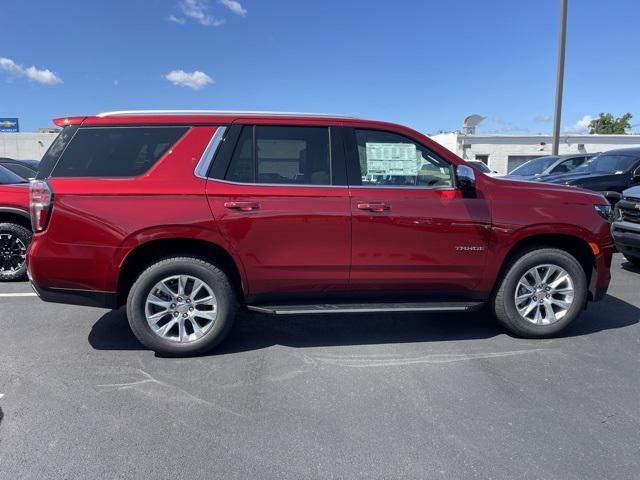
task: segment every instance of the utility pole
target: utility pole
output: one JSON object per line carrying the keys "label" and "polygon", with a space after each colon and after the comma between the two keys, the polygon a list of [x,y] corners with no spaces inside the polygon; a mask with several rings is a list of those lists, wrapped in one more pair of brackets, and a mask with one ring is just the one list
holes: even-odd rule
{"label": "utility pole", "polygon": [[552,155],[558,155],[559,147],[559,141],[561,122],[562,99],[563,93],[563,86],[566,39],[567,9],[568,0],[561,0],[561,11],[560,34],[557,71],[555,108],[554,119],[553,142]]}

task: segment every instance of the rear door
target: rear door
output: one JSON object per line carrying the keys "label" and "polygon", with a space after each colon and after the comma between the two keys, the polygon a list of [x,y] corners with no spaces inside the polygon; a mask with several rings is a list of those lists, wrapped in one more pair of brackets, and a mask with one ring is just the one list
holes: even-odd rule
{"label": "rear door", "polygon": [[352,220],[352,266],[350,281],[352,290],[388,290],[452,292],[473,289],[483,274],[489,239],[491,218],[486,200],[480,195],[476,198],[464,198],[462,192],[455,187],[454,166],[411,138],[390,131],[358,129],[346,129]]}
{"label": "rear door", "polygon": [[249,284],[248,289],[251,294],[263,294],[343,290],[347,289],[350,259],[350,211],[342,142],[336,128],[324,126],[266,125],[236,125],[231,127],[214,162],[212,176],[207,185],[207,195],[212,212],[222,232],[241,258]]}

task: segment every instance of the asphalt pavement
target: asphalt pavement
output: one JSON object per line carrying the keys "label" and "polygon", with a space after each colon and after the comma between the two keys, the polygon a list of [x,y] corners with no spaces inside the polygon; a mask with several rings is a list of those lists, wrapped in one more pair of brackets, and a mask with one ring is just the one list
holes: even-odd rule
{"label": "asphalt pavement", "polygon": [[277,317],[243,312],[226,342],[209,356],[186,359],[163,359],[144,349],[131,334],[123,312],[41,303],[25,283],[0,285],[0,479],[113,479],[117,478],[252,479],[442,478],[447,479],[638,479],[640,468],[640,271],[615,255],[611,288],[605,300],[591,305],[580,320],[559,339],[523,340],[508,336],[483,314],[377,314]]}

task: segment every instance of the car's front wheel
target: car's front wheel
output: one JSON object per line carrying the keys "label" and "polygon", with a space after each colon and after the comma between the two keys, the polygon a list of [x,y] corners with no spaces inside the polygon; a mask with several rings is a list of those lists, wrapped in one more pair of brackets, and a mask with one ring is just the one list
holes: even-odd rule
{"label": "car's front wheel", "polygon": [[14,281],[26,279],[26,250],[31,241],[32,235],[31,231],[20,225],[13,223],[0,223],[0,281]]}
{"label": "car's front wheel", "polygon": [[524,252],[518,257],[511,260],[492,299],[492,307],[497,320],[512,333],[525,338],[544,338],[556,335],[569,326],[582,313],[587,297],[587,279],[584,271],[577,259],[565,251],[553,248],[538,248]]}
{"label": "car's front wheel", "polygon": [[234,320],[237,309],[237,302],[235,292],[226,274],[213,265],[200,259],[188,257],[177,257],[163,260],[152,265],[140,275],[130,290],[127,303],[127,313],[130,326],[134,334],[145,346],[162,355],[173,356],[185,356],[202,354],[210,350],[220,343],[228,332]]}

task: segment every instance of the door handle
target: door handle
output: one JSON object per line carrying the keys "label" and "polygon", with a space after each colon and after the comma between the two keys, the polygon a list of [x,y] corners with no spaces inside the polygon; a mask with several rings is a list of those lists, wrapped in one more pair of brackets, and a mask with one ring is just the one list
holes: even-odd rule
{"label": "door handle", "polygon": [[372,212],[379,213],[390,210],[390,205],[382,202],[371,202],[369,203],[361,203],[357,204],[357,208],[361,210],[367,210]]}
{"label": "door handle", "polygon": [[225,202],[223,206],[228,209],[237,210],[244,212],[248,212],[256,210],[260,208],[258,203],[254,202],[240,201],[234,201],[230,202]]}

